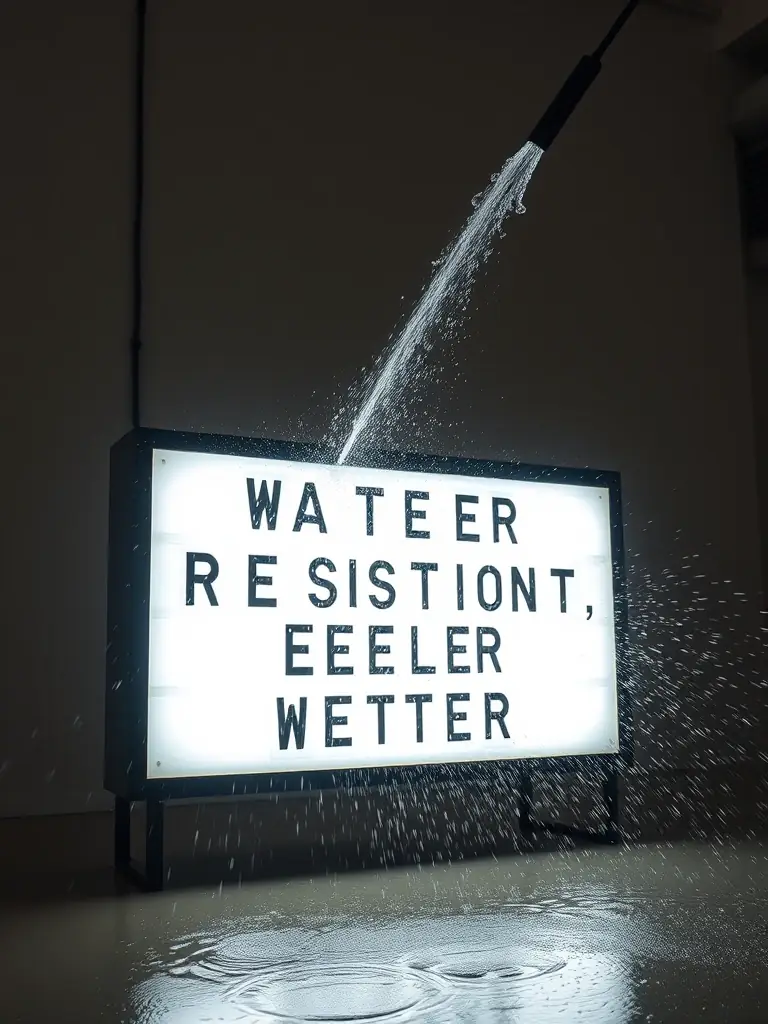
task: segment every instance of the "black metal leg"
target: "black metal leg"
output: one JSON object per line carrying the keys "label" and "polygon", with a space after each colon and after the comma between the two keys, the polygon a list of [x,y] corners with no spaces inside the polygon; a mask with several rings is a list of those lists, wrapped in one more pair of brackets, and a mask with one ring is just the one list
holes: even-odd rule
{"label": "black metal leg", "polygon": [[532,826],[533,789],[531,775],[527,772],[522,772],[520,777],[518,807],[519,811],[519,825],[522,832],[530,831]]}
{"label": "black metal leg", "polygon": [[162,802],[149,800],[146,806],[146,853],[145,876],[147,888],[154,891],[162,890],[164,881],[164,860],[163,841],[164,807]]}
{"label": "black metal leg", "polygon": [[130,825],[131,805],[130,801],[116,796],[114,810],[114,864],[117,869],[126,869],[130,864],[131,853],[130,848]]}
{"label": "black metal leg", "polygon": [[532,783],[530,774],[524,772],[521,776],[519,801],[520,831],[540,831],[555,835],[564,835],[579,839],[606,844],[615,844],[621,842],[620,821],[619,771],[610,770],[601,776],[602,800],[606,811],[600,830],[587,829],[572,825],[556,822],[535,820],[532,816]]}

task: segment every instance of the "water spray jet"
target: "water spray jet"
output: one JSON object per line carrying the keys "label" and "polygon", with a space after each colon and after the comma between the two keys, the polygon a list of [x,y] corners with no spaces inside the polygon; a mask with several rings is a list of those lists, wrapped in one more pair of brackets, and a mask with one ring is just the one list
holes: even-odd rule
{"label": "water spray jet", "polygon": [[380,359],[360,392],[358,413],[339,448],[338,464],[345,463],[358,442],[369,434],[374,414],[384,399],[414,381],[414,369],[429,350],[437,327],[442,323],[451,331],[451,312],[465,305],[478,268],[490,255],[492,241],[509,212],[524,213],[523,196],[540,159],[560,132],[601,70],[602,58],[640,1],[629,0],[596,50],[590,55],[582,57],[531,133],[526,144],[505,163],[499,174],[495,175],[460,234],[446,252],[403,329]]}

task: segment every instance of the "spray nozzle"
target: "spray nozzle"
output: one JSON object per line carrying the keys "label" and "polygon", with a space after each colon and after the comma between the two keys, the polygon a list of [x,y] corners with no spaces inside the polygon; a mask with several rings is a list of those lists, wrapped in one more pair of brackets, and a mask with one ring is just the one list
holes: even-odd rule
{"label": "spray nozzle", "polygon": [[628,0],[621,13],[593,54],[582,57],[530,135],[528,140],[543,150],[547,150],[567,121],[586,92],[601,70],[601,60],[608,48],[614,40],[640,0]]}

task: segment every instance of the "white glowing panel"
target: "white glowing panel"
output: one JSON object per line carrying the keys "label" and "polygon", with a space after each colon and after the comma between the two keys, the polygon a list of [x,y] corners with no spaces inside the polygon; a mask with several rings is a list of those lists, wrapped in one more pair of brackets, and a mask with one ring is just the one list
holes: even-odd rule
{"label": "white glowing panel", "polygon": [[591,486],[332,466],[193,452],[156,450],[153,458],[147,778],[322,770],[619,752],[612,573],[608,489]]}

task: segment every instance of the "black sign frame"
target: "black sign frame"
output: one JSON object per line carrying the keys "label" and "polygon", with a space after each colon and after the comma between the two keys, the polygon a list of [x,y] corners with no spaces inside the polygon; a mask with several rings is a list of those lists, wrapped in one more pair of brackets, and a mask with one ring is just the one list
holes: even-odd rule
{"label": "black sign frame", "polygon": [[245,456],[311,463],[334,464],[334,453],[325,445],[142,428],[133,430],[112,446],[110,462],[108,605],[104,787],[122,801],[162,801],[340,789],[483,778],[553,771],[563,774],[572,771],[614,774],[632,764],[633,754],[628,648],[629,638],[620,477],[616,472],[385,451],[348,463],[358,467],[601,487],[609,491],[617,681],[619,748],[617,753],[536,758],[515,758],[378,768],[302,771],[148,779],[146,769],[148,701],[149,606],[153,450],[160,449]]}

